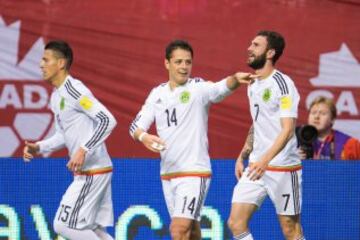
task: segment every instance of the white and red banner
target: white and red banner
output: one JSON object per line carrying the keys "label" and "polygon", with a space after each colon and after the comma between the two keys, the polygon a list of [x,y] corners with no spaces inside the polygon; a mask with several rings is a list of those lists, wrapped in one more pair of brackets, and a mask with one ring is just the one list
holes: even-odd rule
{"label": "white and red banner", "polygon": [[[105,1],[71,0],[0,0],[0,156],[21,156],[24,139],[35,141],[51,134],[53,117],[47,106],[52,88],[42,81],[39,67],[44,45],[48,40],[62,39],[70,43],[74,50],[75,58],[71,72],[74,77],[81,79],[114,114],[119,123],[115,131],[107,141],[110,154],[115,157],[156,157],[129,137],[128,128],[152,87],[167,81],[167,72],[163,66],[164,48],[169,41],[176,38],[187,39],[195,49],[193,75],[215,81],[238,70],[250,71],[245,62],[249,43],[259,30],[266,29],[278,31],[284,35],[288,46],[277,67],[295,81],[301,96],[299,125],[307,121],[307,106],[315,96],[323,95],[334,98],[339,114],[335,128],[360,139],[360,0],[235,0],[231,1],[189,0],[135,0],[129,1],[109,0]],[[212,107],[209,125],[210,153],[213,158],[235,158],[241,149],[251,122],[245,88],[239,90],[223,102]]]}

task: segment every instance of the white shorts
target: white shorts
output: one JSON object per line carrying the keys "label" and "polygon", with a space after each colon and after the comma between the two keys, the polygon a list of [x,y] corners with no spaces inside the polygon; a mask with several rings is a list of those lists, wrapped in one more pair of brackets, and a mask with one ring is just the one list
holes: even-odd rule
{"label": "white shorts", "polygon": [[62,224],[74,229],[93,229],[99,226],[105,227],[113,225],[114,218],[111,188],[111,183],[112,173],[107,173],[105,174],[100,174],[89,176],[80,175],[74,177],[74,180],[68,188],[63,196],[56,214],[55,216],[54,223]]}
{"label": "white shorts", "polygon": [[163,191],[168,210],[171,218],[176,217],[192,219],[200,221],[200,216],[201,210],[204,204],[209,187],[211,179],[203,177],[180,177],[167,180],[162,180]]}
{"label": "white shorts", "polygon": [[267,194],[272,201],[278,215],[297,215],[301,213],[302,197],[302,170],[290,171],[265,171],[265,173],[261,179],[254,181],[252,181],[247,177],[248,169],[247,167],[234,189],[232,203],[249,203],[254,204],[260,207]]}

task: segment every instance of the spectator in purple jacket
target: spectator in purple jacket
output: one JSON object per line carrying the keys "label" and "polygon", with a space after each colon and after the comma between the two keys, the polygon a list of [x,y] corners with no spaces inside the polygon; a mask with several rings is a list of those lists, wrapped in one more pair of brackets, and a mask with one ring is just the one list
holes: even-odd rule
{"label": "spectator in purple jacket", "polygon": [[[332,99],[327,98],[320,96],[311,103],[310,108],[308,119],[308,124],[313,126],[317,129],[318,133],[318,138],[314,141],[313,146],[313,153],[314,151],[313,159],[320,159],[343,160],[360,160],[360,141],[342,132],[333,129],[334,122],[336,118],[337,114],[336,107]],[[304,152],[300,148],[300,154],[302,159],[306,159]]]}

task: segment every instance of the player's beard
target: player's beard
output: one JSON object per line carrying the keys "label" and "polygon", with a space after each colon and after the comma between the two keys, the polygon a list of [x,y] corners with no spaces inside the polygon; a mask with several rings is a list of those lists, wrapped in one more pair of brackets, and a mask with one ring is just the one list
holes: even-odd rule
{"label": "player's beard", "polygon": [[263,68],[266,62],[266,52],[265,52],[259,56],[255,57],[253,61],[249,62],[248,63],[248,67],[249,65],[252,69],[257,70]]}

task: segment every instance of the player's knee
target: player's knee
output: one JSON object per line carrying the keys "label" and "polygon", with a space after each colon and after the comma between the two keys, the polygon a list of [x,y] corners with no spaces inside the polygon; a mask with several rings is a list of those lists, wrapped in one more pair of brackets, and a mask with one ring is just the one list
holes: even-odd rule
{"label": "player's knee", "polygon": [[170,232],[172,239],[181,239],[185,237],[185,236],[189,236],[191,231],[191,224],[183,223],[175,222],[177,223],[171,223],[170,228]]}
{"label": "player's knee", "polygon": [[227,222],[228,226],[232,233],[236,233],[237,234],[243,232],[247,230],[247,222],[243,219],[240,218],[236,220],[230,217]]}
{"label": "player's knee", "polygon": [[231,231],[232,232],[237,232],[239,227],[239,223],[238,223],[234,220],[235,219],[229,218],[227,222],[227,224],[229,228]]}
{"label": "player's knee", "polygon": [[286,222],[282,224],[281,229],[282,227],[283,236],[284,234],[285,239],[290,240],[292,240],[296,238],[296,236],[301,236],[301,226],[291,221],[286,221]]}
{"label": "player's knee", "polygon": [[289,240],[293,240],[294,238],[294,236],[296,236],[294,229],[290,227],[283,227],[282,230],[283,234],[285,238],[285,239]]}

